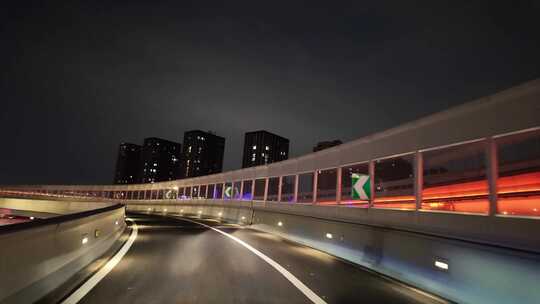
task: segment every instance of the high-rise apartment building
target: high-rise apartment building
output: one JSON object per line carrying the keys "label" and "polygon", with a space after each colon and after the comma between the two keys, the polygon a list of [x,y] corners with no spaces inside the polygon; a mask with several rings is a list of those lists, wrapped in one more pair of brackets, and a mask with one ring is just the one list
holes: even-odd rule
{"label": "high-rise apartment building", "polygon": [[184,133],[183,145],[182,174],[183,177],[187,178],[212,174],[222,172],[225,142],[225,138],[216,135],[210,132],[206,132],[199,130],[193,130]]}
{"label": "high-rise apartment building", "polygon": [[139,168],[141,157],[141,146],[136,144],[128,143],[121,143],[119,147],[118,156],[116,166],[114,181],[115,184],[134,184],[139,182]]}
{"label": "high-rise apartment building", "polygon": [[140,167],[140,179],[142,183],[149,183],[172,180],[178,179],[182,177],[180,168],[181,164],[181,145],[182,144],[158,138],[153,137],[145,139],[142,148]]}
{"label": "high-rise apartment building", "polygon": [[245,134],[242,168],[264,165],[288,159],[289,151],[289,140],[280,136],[261,129],[260,131],[249,132]]}

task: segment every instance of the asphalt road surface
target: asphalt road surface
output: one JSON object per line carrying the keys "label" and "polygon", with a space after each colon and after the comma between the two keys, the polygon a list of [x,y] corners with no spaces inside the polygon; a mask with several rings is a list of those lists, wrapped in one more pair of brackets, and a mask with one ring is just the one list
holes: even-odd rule
{"label": "asphalt road surface", "polygon": [[[241,303],[313,303],[305,294],[265,260],[234,240],[207,227],[176,217],[164,217],[152,215],[129,214],[138,226],[138,236],[130,249],[117,266],[84,297],[80,303]],[[326,303],[442,303],[434,298],[313,249],[291,242],[270,234],[234,225],[227,225],[209,220],[196,220],[234,236],[261,252],[290,272]]]}

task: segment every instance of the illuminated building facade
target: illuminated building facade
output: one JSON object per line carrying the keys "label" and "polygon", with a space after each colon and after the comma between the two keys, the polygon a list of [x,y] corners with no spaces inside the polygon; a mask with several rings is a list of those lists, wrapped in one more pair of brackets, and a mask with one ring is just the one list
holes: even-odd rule
{"label": "illuminated building facade", "polygon": [[199,130],[193,130],[184,133],[183,147],[182,176],[186,178],[201,176],[222,172],[225,142],[225,138],[218,136],[213,133]]}
{"label": "illuminated building facade", "polygon": [[260,131],[249,132],[245,134],[242,168],[264,165],[288,159],[289,151],[289,140],[280,136],[264,130],[258,130]]}
{"label": "illuminated building facade", "polygon": [[141,176],[140,181],[143,183],[152,183],[162,181],[174,180],[181,178],[181,172],[180,168],[181,162],[181,145],[182,144],[158,138],[153,137],[144,139],[141,155],[140,176]]}

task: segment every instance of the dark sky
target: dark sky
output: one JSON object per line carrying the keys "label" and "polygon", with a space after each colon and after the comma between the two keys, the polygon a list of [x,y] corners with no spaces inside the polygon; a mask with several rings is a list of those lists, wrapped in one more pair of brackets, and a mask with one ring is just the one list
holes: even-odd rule
{"label": "dark sky", "polygon": [[212,130],[226,138],[225,170],[240,168],[244,132],[263,128],[291,139],[291,156],[306,154],[318,141],[337,139],[347,141],[409,121],[535,78],[540,76],[540,1],[302,1],[153,1],[66,1],[10,1],[19,7],[0,7],[0,89],[1,95],[0,130],[0,184],[31,183],[108,183],[112,181],[118,146],[121,141],[141,143],[143,138],[153,136],[181,142],[184,131],[192,129]]}

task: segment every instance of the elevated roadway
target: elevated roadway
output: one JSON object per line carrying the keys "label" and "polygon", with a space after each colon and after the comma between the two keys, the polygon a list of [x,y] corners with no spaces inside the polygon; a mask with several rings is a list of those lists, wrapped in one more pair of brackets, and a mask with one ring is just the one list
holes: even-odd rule
{"label": "elevated roadway", "polygon": [[[84,212],[106,208],[121,203],[129,211],[164,215],[173,213],[221,220],[246,226],[223,226],[211,221],[199,224],[188,219],[176,220],[142,216],[136,218],[141,234],[125,257],[82,301],[115,302],[262,302],[294,302],[310,300],[341,303],[353,302],[382,303],[431,301],[435,299],[321,253],[326,253],[459,303],[540,303],[540,237],[538,232],[540,220],[540,78],[515,87],[409,123],[325,150],[272,164],[193,178],[136,185],[25,185],[0,187],[0,208],[71,215],[56,228],[51,221],[44,229],[38,225],[1,235],[11,245],[0,251],[2,272],[19,274],[0,281],[0,299],[36,299],[67,277],[110,250],[124,232],[123,210],[106,210],[87,219],[79,216]],[[31,251],[37,245],[51,247],[48,255]],[[28,263],[20,263],[20,252],[27,253]],[[288,242],[284,239],[315,248],[320,252]],[[73,255],[73,263],[64,260],[68,253]]]}

